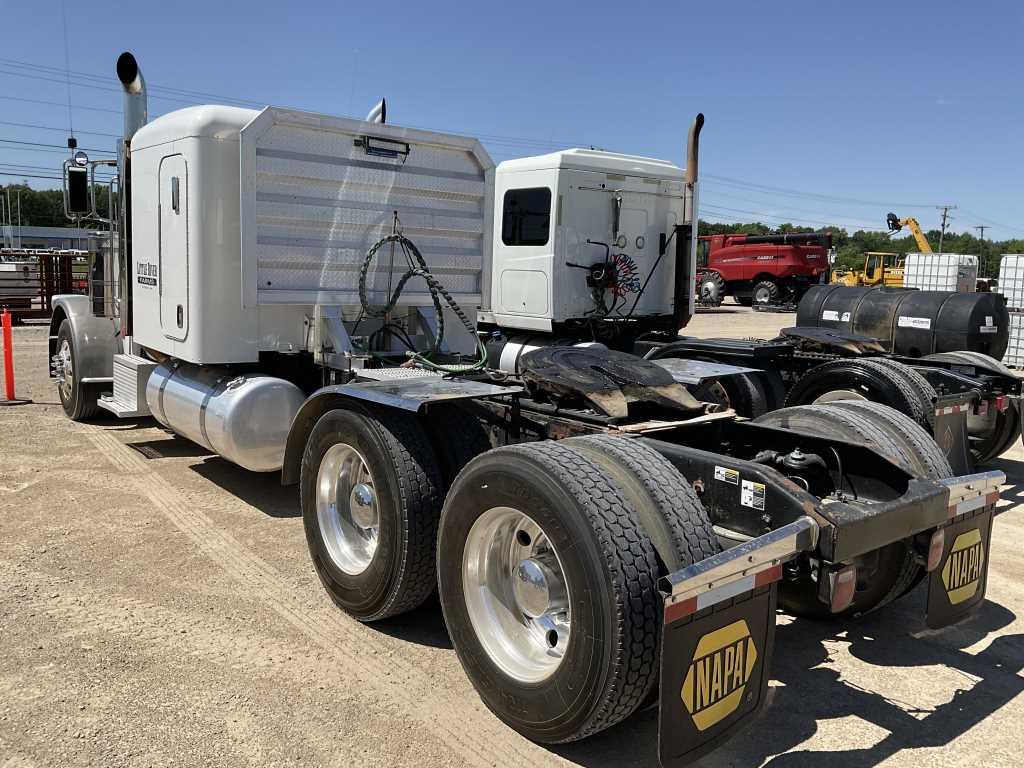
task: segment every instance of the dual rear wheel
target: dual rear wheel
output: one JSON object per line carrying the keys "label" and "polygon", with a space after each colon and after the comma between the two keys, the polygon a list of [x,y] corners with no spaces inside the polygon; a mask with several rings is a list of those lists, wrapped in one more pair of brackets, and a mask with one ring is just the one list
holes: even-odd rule
{"label": "dual rear wheel", "polygon": [[427,429],[412,417],[356,407],[328,412],[316,425],[306,448],[300,482],[305,532],[316,570],[335,602],[361,621],[379,620],[417,606],[437,587],[452,642],[463,666],[486,705],[511,726],[535,741],[554,743],[582,738],[626,718],[650,696],[657,683],[662,601],[657,585],[659,577],[720,551],[711,523],[690,485],[663,456],[634,439],[598,436],[502,447],[471,458],[449,484]]}

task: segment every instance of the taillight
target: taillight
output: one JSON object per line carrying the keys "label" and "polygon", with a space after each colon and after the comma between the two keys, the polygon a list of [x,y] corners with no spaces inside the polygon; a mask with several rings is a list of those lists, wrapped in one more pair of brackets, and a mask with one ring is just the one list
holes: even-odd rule
{"label": "taillight", "polygon": [[940,565],[945,543],[945,536],[944,529],[940,528],[933,533],[930,539],[927,558],[926,567],[926,572],[932,572]]}
{"label": "taillight", "polygon": [[849,607],[853,600],[856,588],[857,578],[857,571],[856,566],[850,565],[830,574],[831,584],[831,590],[830,605],[832,613],[838,613]]}

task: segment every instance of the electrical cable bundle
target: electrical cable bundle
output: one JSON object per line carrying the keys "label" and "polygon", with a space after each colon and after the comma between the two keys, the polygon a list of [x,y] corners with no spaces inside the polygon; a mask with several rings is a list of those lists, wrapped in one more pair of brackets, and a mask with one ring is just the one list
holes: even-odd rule
{"label": "electrical cable bundle", "polygon": [[[427,284],[436,313],[437,331],[428,353],[413,352],[411,358],[428,369],[446,373],[459,373],[484,369],[487,361],[486,349],[475,328],[456,301],[440,282],[433,276],[416,245],[401,233],[397,231],[376,242],[368,251],[361,266],[359,276],[359,296],[362,310],[365,315],[373,317],[386,317],[396,306],[407,282],[414,277],[422,277]],[[398,246],[405,255],[409,268],[401,277],[383,308],[374,308],[368,303],[366,286],[368,272],[379,250],[385,245]],[[440,353],[445,331],[442,299],[453,311],[476,342],[480,359],[464,366],[447,366],[431,361],[429,357]]]}

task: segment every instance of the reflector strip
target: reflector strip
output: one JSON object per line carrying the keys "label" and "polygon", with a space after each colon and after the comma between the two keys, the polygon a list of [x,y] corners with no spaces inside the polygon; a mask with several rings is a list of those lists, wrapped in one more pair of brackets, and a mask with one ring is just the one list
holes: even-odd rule
{"label": "reflector strip", "polygon": [[666,605],[664,613],[664,622],[667,624],[751,590],[782,579],[782,566],[779,564],[753,575],[743,577],[736,580],[711,589],[697,596],[686,599],[679,602]]}
{"label": "reflector strip", "polygon": [[993,491],[983,496],[981,495],[962,501],[949,507],[949,519],[954,518],[985,506],[997,504],[999,497],[998,491]]}

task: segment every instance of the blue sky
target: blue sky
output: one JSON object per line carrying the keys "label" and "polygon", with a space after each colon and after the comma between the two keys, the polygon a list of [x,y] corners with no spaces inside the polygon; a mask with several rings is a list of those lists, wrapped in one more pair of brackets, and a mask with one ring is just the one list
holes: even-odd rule
{"label": "blue sky", "polygon": [[[938,227],[937,204],[956,203],[954,230],[988,223],[987,238],[1024,237],[1024,142],[1019,138],[1024,112],[1020,42],[1024,25],[1024,4],[1017,2],[835,2],[532,2],[312,2],[306,3],[156,2],[110,3],[67,3],[74,128],[83,147],[110,148],[121,123],[113,64],[122,49],[136,53],[151,88],[151,116],[193,103],[233,100],[361,117],[381,94],[389,99],[389,121],[480,136],[497,161],[569,146],[591,146],[682,161],[686,129],[697,110],[706,113],[702,160],[704,218],[883,228],[886,211],[917,216],[925,228]],[[68,123],[60,1],[1,2],[5,46],[0,51],[0,172],[45,175],[62,161],[62,153],[17,142],[64,145]],[[28,179],[33,186],[52,186],[48,179]]]}

